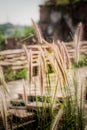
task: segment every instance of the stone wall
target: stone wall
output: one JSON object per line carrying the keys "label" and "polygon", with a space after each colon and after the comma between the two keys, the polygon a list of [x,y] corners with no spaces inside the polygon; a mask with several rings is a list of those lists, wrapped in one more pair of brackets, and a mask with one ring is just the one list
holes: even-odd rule
{"label": "stone wall", "polygon": [[87,2],[80,2],[72,5],[71,4],[67,5],[62,5],[58,6],[52,5],[41,5],[40,8],[40,19],[39,24],[42,31],[44,37],[48,40],[54,39],[54,40],[58,39],[66,41],[71,41],[73,38],[77,24],[80,22],[84,23],[83,24],[84,33],[83,38],[85,40],[87,40],[87,15],[86,17],[87,11]]}

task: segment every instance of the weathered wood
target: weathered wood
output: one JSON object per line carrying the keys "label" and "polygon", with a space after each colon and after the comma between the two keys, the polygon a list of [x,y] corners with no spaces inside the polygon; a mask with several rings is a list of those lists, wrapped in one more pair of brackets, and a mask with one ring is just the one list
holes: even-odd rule
{"label": "weathered wood", "polygon": [[[1,51],[0,54],[0,65],[3,66],[12,66],[12,68],[13,70],[25,68],[26,67],[27,69],[28,65],[26,64],[28,64],[27,59],[25,54],[24,49],[18,49],[14,50],[9,50]],[[29,45],[28,44],[27,49],[31,49],[32,51],[32,65],[33,67],[37,66],[38,68],[39,62],[39,57],[40,53],[39,49],[39,45]],[[69,55],[72,60],[74,58],[75,48],[75,44],[72,42],[68,43],[65,43],[68,50]],[[80,49],[80,52],[85,55],[87,55],[87,41],[82,41]],[[47,49],[49,49],[49,47],[45,45],[43,45],[40,47]],[[48,64],[50,64],[49,59],[50,58],[46,58]]]}
{"label": "weathered wood", "polygon": [[13,54],[7,55],[9,54],[2,55],[1,53],[1,56],[4,56],[9,59],[11,58],[15,58],[23,56],[25,57],[25,56],[24,52],[23,54],[18,53],[20,54]]}
{"label": "weathered wood", "polygon": [[24,53],[24,50],[22,49],[17,49],[15,50],[5,50],[0,52],[0,55],[8,55],[17,54]]}
{"label": "weathered wood", "polygon": [[[32,120],[25,122],[18,125],[19,126],[14,125],[12,129],[13,130],[17,130],[17,129],[25,126],[35,122],[37,120]],[[9,128],[9,130],[10,130],[10,129]]]}
{"label": "weathered wood", "polygon": [[13,71],[14,70],[17,70],[25,68],[29,68],[28,67],[27,65],[23,66],[25,65],[21,66],[12,66]]}
{"label": "weathered wood", "polygon": [[3,66],[14,65],[12,66],[17,65],[22,65],[27,64],[27,61],[22,61],[24,62],[20,61],[17,61],[12,63],[12,62],[0,61],[0,65]]}
{"label": "weathered wood", "polygon": [[22,60],[20,61],[24,60],[22,61],[26,60],[26,57],[24,56],[19,56],[10,58],[6,57],[5,61],[6,60],[13,61]]}
{"label": "weathered wood", "polygon": [[10,109],[9,112],[9,114],[14,115],[19,118],[22,119],[27,117],[31,117],[32,115],[32,118],[35,114],[27,111],[23,109]]}
{"label": "weathered wood", "polygon": [[[30,48],[35,49],[35,48],[38,49],[40,45],[39,46],[37,45],[28,45],[27,48],[30,49]],[[46,45],[42,45],[44,46],[40,46],[43,48],[50,48]]]}

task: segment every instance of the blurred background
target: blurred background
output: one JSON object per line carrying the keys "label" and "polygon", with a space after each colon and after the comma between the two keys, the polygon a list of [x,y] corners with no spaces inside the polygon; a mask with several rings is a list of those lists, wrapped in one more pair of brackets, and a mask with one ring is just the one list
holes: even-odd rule
{"label": "blurred background", "polygon": [[[55,40],[59,39],[65,41],[65,42],[72,41],[74,36],[75,30],[79,22],[82,22],[83,26],[83,40],[87,40],[87,16],[86,18],[87,10],[87,0],[31,0],[33,1],[29,0],[0,0],[0,50],[12,48],[11,49],[22,47],[18,43],[18,42],[28,36],[29,37],[35,36],[34,35],[34,29],[32,25],[31,18],[36,22],[37,22],[40,27],[41,30],[44,38],[49,41],[51,42],[53,39]],[[34,37],[35,39],[29,38],[26,42],[27,42],[27,44],[36,44],[36,37]]]}

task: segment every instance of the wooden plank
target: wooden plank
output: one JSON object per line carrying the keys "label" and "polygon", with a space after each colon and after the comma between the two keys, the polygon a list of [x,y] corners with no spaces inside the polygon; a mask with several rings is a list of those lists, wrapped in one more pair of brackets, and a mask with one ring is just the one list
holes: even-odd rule
{"label": "wooden plank", "polygon": [[24,109],[10,109],[9,112],[9,114],[15,115],[17,117],[21,119],[28,117],[32,117],[36,115],[35,114],[30,112],[28,112]]}
{"label": "wooden plank", "polygon": [[32,55],[39,55],[40,53],[40,51],[32,51]]}
{"label": "wooden plank", "polygon": [[0,55],[8,55],[15,54],[24,53],[24,50],[22,49],[17,49],[15,50],[5,50],[0,52]]}
{"label": "wooden plank", "polygon": [[39,55],[32,55],[32,58],[35,59],[36,58],[37,59]]}
{"label": "wooden plank", "polygon": [[18,59],[12,58],[14,59],[6,59],[2,61],[7,62],[9,62],[14,63],[12,62],[17,62],[22,61],[20,62],[25,62],[27,61],[23,59],[23,60],[19,58]]}
{"label": "wooden plank", "polygon": [[12,62],[14,63],[4,61],[0,61],[0,65],[2,66],[13,65],[22,65],[27,64],[27,61],[23,62],[22,61]]}
{"label": "wooden plank", "polygon": [[28,68],[28,66],[26,65],[24,66],[12,66],[12,69],[15,70],[26,68]]}
{"label": "wooden plank", "polygon": [[[24,49],[17,49],[15,50],[8,50],[2,51],[1,50],[0,55],[8,55],[13,54],[24,53]],[[30,45],[26,47],[29,49],[33,49],[37,48],[38,50],[39,46],[37,45]],[[73,47],[74,46],[73,42],[69,42],[71,43],[65,43],[66,47],[70,46]],[[81,45],[81,46],[86,45],[87,47],[87,42],[85,41],[83,41]],[[41,46],[43,48],[47,48],[48,50],[49,47],[45,45]]]}
{"label": "wooden plank", "polygon": [[71,50],[68,50],[68,53],[74,53],[75,51],[75,49]]}
{"label": "wooden plank", "polygon": [[[34,110],[41,109],[41,111],[43,107],[48,108],[49,108],[49,103],[43,102],[39,102],[39,100],[36,104],[36,102],[31,102],[28,104],[26,104],[26,109],[29,110]],[[54,107],[54,109],[58,108],[59,106],[60,105],[56,103],[53,107]]]}
{"label": "wooden plank", "polygon": [[[32,63],[32,67],[38,67],[39,64],[38,63],[34,63],[33,65]],[[26,68],[28,68],[29,67],[27,63]]]}
{"label": "wooden plank", "polygon": [[38,58],[36,59],[32,59],[32,63],[38,62]]}
{"label": "wooden plank", "polygon": [[32,64],[32,67],[35,67],[39,65],[39,63],[36,63]]}
{"label": "wooden plank", "polygon": [[[26,57],[23,49],[19,49],[15,50],[9,50],[1,51],[0,54],[1,57],[3,57],[5,58],[1,58],[4,60],[2,62],[2,60],[0,61],[0,65],[4,66],[8,65],[12,66],[12,69],[20,69],[24,67],[28,67]],[[32,49],[32,61],[33,67],[36,66],[38,66],[39,65],[38,60],[39,54],[40,56],[39,46],[37,45],[31,45],[27,46],[28,49]],[[66,47],[68,48],[68,52],[70,56],[71,59],[74,58],[75,48],[73,47],[75,47],[73,42],[69,42],[71,43],[66,43]],[[87,41],[83,41],[81,45],[80,53],[81,52],[83,54],[87,55]],[[48,49],[50,47],[43,45],[42,48],[44,48]],[[47,56],[46,58],[47,61],[50,65],[49,61],[49,59]]]}
{"label": "wooden plank", "polygon": [[26,109],[29,110],[37,110],[37,108],[38,108],[42,109],[44,105],[46,108],[49,107],[49,103],[39,102],[35,103],[37,102],[30,102],[30,103],[26,105]]}
{"label": "wooden plank", "polygon": [[[22,128],[27,125],[34,123],[36,120],[29,120],[29,121],[22,123],[17,126],[18,125],[14,125],[12,128],[12,130],[17,130],[17,129],[22,127]],[[10,128],[9,130],[11,130]]]}
{"label": "wooden plank", "polygon": [[9,55],[2,55],[0,56],[5,57],[4,60],[5,58],[10,59],[19,57],[20,58],[22,56],[26,57],[24,56],[26,55],[20,54],[11,54]]}
{"label": "wooden plank", "polygon": [[[38,49],[40,45],[39,46],[37,45],[28,45],[27,48],[30,49],[30,48],[33,49]],[[40,47],[44,48],[48,48],[46,49],[50,48],[46,45],[43,45]]]}

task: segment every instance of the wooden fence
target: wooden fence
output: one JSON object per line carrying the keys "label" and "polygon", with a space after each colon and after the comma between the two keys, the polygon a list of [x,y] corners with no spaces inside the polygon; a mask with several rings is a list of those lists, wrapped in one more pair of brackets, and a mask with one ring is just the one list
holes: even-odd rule
{"label": "wooden fence", "polygon": [[[27,62],[26,57],[24,51],[24,49],[18,49],[14,50],[9,50],[1,51],[0,54],[0,66],[11,66],[13,70],[15,70],[25,68],[27,67]],[[38,62],[39,50],[39,46],[37,45],[30,45],[26,47],[28,48],[26,49],[31,49],[32,53],[32,57],[33,57],[32,61],[32,65],[34,66],[38,66]],[[73,42],[69,42],[71,43],[65,43],[70,57],[72,59],[74,59],[75,46]],[[83,53],[85,55],[87,55],[87,41],[83,41],[81,44],[80,50],[82,54]],[[49,49],[48,46],[43,45],[42,48]]]}

